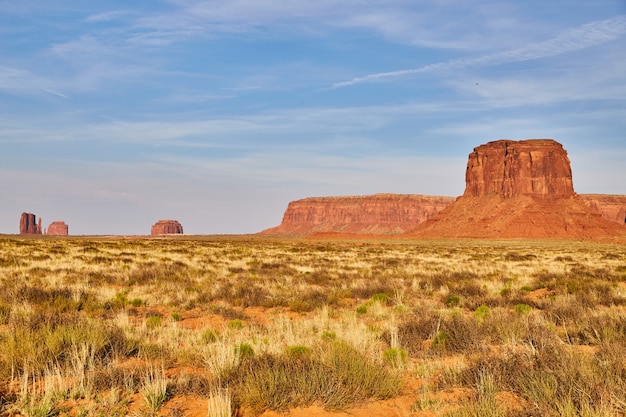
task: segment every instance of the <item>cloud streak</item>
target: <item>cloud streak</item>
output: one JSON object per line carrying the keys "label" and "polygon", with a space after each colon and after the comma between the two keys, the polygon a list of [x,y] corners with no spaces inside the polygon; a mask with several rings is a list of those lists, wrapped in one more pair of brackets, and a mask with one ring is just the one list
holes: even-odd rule
{"label": "cloud streak", "polygon": [[519,48],[496,53],[477,56],[473,56],[432,64],[412,69],[376,73],[333,84],[332,88],[341,88],[363,83],[380,81],[395,78],[428,73],[468,68],[476,68],[494,66],[509,63],[526,61],[550,57],[594,46],[620,38],[626,34],[626,15],[621,15],[616,17],[599,21],[591,22],[564,32],[553,38],[543,42],[535,43]]}

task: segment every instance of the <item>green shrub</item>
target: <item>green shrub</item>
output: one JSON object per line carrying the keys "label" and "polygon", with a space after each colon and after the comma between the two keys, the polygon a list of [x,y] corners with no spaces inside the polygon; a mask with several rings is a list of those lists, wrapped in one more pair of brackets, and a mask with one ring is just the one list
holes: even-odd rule
{"label": "green shrub", "polygon": [[20,415],[23,415],[27,417],[51,417],[57,414],[58,410],[57,411],[53,400],[49,395],[27,394],[19,402],[18,407],[20,410]]}
{"label": "green shrub", "polygon": [[474,311],[475,317],[479,318],[477,319],[484,320],[490,313],[490,308],[484,305],[481,305]]}
{"label": "green shrub", "polygon": [[361,314],[366,314],[368,310],[368,306],[364,304],[359,306],[358,306],[356,310],[357,314],[363,315]]}
{"label": "green shrub", "polygon": [[434,337],[432,343],[432,348],[437,351],[441,351],[446,349],[446,347],[448,336],[445,332],[441,331],[439,331]]}
{"label": "green shrub", "polygon": [[206,329],[202,334],[202,340],[206,343],[212,343],[216,342],[219,338],[220,337],[220,333],[216,330],[210,329]]}
{"label": "green shrub", "polygon": [[323,338],[321,339],[330,340],[335,340],[337,337],[335,332],[329,331],[324,331],[321,336]]}
{"label": "green shrub", "polygon": [[145,323],[147,328],[150,329],[154,329],[161,326],[163,320],[161,316],[157,315],[151,315],[146,319]]}
{"label": "green shrub", "polygon": [[46,370],[53,369],[58,366],[65,367],[73,364],[74,352],[85,352],[85,357],[95,364],[105,364],[117,358],[130,356],[136,353],[138,345],[136,341],[129,339],[120,328],[109,323],[101,323],[97,321],[78,318],[67,323],[57,323],[45,322],[33,327],[23,325],[15,326],[9,337],[0,337],[0,377],[20,376],[22,372],[26,371],[35,376],[43,374]]}
{"label": "green shrub", "polygon": [[115,297],[112,303],[115,307],[121,308],[125,307],[128,303],[128,300],[127,295],[128,291],[120,291],[115,294]]}
{"label": "green shrub", "polygon": [[177,312],[173,312],[171,315],[171,318],[175,321],[181,321],[183,320],[183,316],[181,314]]}
{"label": "green shrub", "polygon": [[244,360],[237,368],[232,370],[227,382],[233,390],[237,402],[251,407],[255,412],[260,413],[266,410],[285,411],[290,408],[310,406],[315,403],[326,409],[340,410],[365,400],[380,400],[393,397],[399,392],[400,384],[397,375],[384,367],[369,361],[361,354],[343,342],[332,342],[312,355],[295,356],[291,355],[264,355]]}
{"label": "green shrub", "polygon": [[303,313],[313,311],[318,306],[314,303],[313,303],[305,299],[297,298],[289,302],[289,307],[291,311],[298,313]]}
{"label": "green shrub", "polygon": [[519,314],[522,315],[527,315],[532,309],[532,307],[530,305],[521,303],[514,306],[514,311]]}
{"label": "green shrub", "polygon": [[294,346],[289,346],[286,351],[288,355],[296,357],[301,357],[310,354],[311,350],[312,349],[308,347],[303,345],[292,345]]}
{"label": "green shrub", "polygon": [[378,302],[384,305],[388,303],[389,301],[389,296],[385,293],[377,293],[372,296],[371,299],[374,302]]}
{"label": "green shrub", "polygon": [[229,321],[227,325],[229,329],[237,330],[243,328],[243,324],[242,320],[238,319],[234,319],[230,321]]}
{"label": "green shrub", "polygon": [[451,307],[458,306],[460,303],[460,297],[455,295],[451,295],[446,298],[445,303],[446,306]]}
{"label": "green shrub", "polygon": [[254,355],[254,350],[252,346],[250,344],[246,343],[241,343],[235,347],[235,353],[238,357],[242,358],[249,357],[253,357]]}
{"label": "green shrub", "polygon": [[389,348],[383,352],[383,357],[385,361],[393,366],[398,368],[405,364],[407,360],[407,354],[406,350],[399,348]]}
{"label": "green shrub", "polygon": [[157,371],[151,369],[146,375],[141,390],[145,405],[147,406],[149,410],[155,413],[159,410],[167,398],[168,392],[167,393],[168,386],[166,377],[163,370]]}

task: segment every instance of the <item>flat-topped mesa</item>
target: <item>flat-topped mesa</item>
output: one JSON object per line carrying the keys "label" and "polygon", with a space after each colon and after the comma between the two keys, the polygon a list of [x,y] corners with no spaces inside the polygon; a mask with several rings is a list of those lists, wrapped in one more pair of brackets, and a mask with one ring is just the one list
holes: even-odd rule
{"label": "flat-topped mesa", "polygon": [[20,218],[20,234],[42,234],[41,223],[41,217],[37,223],[36,219],[36,215],[31,213],[27,213],[23,212]]}
{"label": "flat-topped mesa", "polygon": [[479,197],[488,194],[495,193],[505,198],[525,195],[537,197],[569,197],[575,195],[573,187],[571,167],[567,153],[561,144],[551,139],[530,139],[521,141],[505,140],[493,141],[475,148],[469,156],[466,172],[466,188],[463,196]]}
{"label": "flat-topped mesa", "polygon": [[178,221],[174,220],[160,220],[152,226],[151,231],[151,235],[177,234],[183,234],[183,227]]}
{"label": "flat-topped mesa", "polygon": [[57,236],[68,236],[69,234],[69,228],[67,224],[63,221],[54,221],[49,225],[44,234],[46,235]]}
{"label": "flat-topped mesa", "polygon": [[274,235],[309,235],[313,233],[333,233],[356,234],[389,235],[399,234],[411,229],[451,204],[455,199],[451,197],[393,194],[378,194],[365,196],[312,197],[290,202],[284,214],[281,224],[276,227],[262,231],[261,234]]}
{"label": "flat-topped mesa", "polygon": [[[587,201],[574,193],[569,159],[562,145],[552,140],[543,139],[517,141],[500,140],[476,147],[468,158],[465,193],[451,205],[404,236],[435,238],[589,238],[626,237],[626,228],[608,220],[607,203],[599,201]],[[617,218],[621,214],[616,205],[614,214]],[[606,214],[600,214],[605,207]]]}

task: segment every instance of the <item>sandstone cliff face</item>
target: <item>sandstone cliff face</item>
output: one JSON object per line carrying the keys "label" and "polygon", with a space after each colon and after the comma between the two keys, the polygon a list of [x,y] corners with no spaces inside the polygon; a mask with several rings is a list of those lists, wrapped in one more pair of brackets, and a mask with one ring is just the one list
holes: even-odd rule
{"label": "sandstone cliff face", "polygon": [[488,143],[475,148],[468,158],[465,193],[456,202],[412,231],[407,235],[419,237],[515,238],[583,238],[617,236],[624,236],[624,228],[603,218],[599,212],[574,193],[569,159],[562,145],[552,140],[540,139],[519,141],[503,140]]}
{"label": "sandstone cliff face", "polygon": [[67,224],[64,223],[66,222],[60,221],[53,221],[46,230],[45,233],[46,235],[59,236],[68,236],[69,234],[69,228]]}
{"label": "sandstone cliff face", "polygon": [[37,224],[35,214],[29,213],[21,213],[20,222],[20,234],[42,234],[41,223],[41,218]]}
{"label": "sandstone cliff face", "polygon": [[151,231],[151,235],[176,234],[183,234],[183,230],[182,226],[178,221],[174,220],[160,220],[152,226]]}
{"label": "sandstone cliff face", "polygon": [[433,196],[386,194],[378,194],[369,196],[323,197],[306,198],[301,200],[290,202],[284,214],[281,224],[277,227],[265,230],[260,234],[305,235],[330,232],[352,234],[394,235],[410,230],[452,203],[455,198]]}
{"label": "sandstone cliff face", "polygon": [[466,172],[466,187],[464,196],[478,197],[491,193],[496,193],[506,198],[524,195],[529,195],[543,197],[568,197],[574,195],[571,167],[566,151],[558,142],[548,139],[535,139],[518,141],[506,140],[495,141],[476,147],[469,156]]}
{"label": "sandstone cliff face", "polygon": [[587,205],[601,214],[606,219],[617,223],[621,225],[626,225],[626,195],[613,195],[591,194],[580,194],[579,196]]}

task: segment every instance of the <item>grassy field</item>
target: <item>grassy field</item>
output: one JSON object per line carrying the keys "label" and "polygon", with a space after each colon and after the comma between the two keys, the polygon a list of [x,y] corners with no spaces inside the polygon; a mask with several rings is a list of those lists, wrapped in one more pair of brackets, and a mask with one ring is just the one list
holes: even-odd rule
{"label": "grassy field", "polygon": [[59,415],[84,416],[166,415],[251,416],[313,406],[332,411],[348,410],[354,415],[369,404],[384,403],[406,416],[626,416],[626,246],[574,241],[315,241],[247,237],[161,238],[31,238],[0,236],[0,415],[48,416]]}

